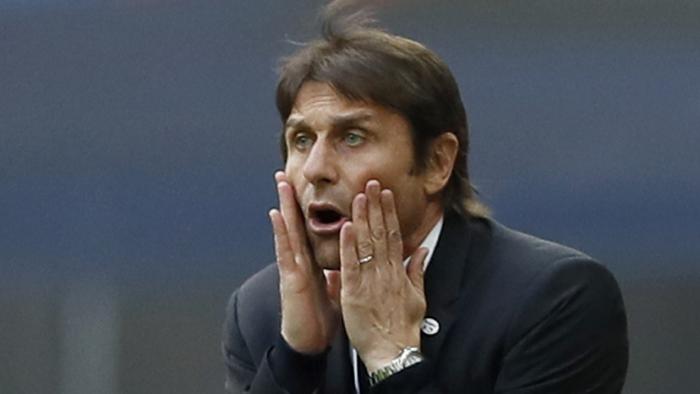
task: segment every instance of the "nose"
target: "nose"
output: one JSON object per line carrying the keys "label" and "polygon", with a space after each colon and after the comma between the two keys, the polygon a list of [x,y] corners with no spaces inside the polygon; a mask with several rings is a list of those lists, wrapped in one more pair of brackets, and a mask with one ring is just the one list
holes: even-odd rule
{"label": "nose", "polygon": [[325,184],[334,184],[337,180],[338,174],[337,172],[338,158],[334,149],[325,138],[321,138],[313,144],[304,164],[303,170],[303,174],[309,183],[318,186]]}

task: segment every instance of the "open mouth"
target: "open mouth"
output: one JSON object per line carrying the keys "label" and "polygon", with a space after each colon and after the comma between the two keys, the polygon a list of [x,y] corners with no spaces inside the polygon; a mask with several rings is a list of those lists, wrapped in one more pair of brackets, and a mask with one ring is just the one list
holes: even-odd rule
{"label": "open mouth", "polygon": [[308,226],[311,231],[318,234],[330,234],[337,233],[345,222],[348,220],[337,208],[329,204],[310,204],[308,212]]}
{"label": "open mouth", "polygon": [[325,209],[319,211],[315,213],[315,218],[319,221],[324,224],[332,224],[342,219],[342,215],[334,210],[330,209]]}

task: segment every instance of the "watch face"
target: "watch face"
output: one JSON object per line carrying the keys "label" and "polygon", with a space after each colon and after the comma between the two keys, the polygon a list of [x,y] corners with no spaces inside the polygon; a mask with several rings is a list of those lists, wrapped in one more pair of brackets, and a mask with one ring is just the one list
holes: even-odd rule
{"label": "watch face", "polygon": [[402,366],[407,367],[413,365],[423,360],[423,357],[421,356],[419,352],[413,352],[406,356]]}

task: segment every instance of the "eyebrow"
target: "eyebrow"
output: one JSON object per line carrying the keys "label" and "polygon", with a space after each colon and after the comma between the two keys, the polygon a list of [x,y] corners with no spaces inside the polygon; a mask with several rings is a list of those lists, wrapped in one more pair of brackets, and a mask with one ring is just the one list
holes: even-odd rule
{"label": "eyebrow", "polygon": [[[331,123],[334,129],[336,128],[364,121],[370,120],[374,115],[373,111],[369,110],[359,110],[353,112],[331,115]],[[285,131],[292,129],[310,129],[310,127],[302,116],[298,115],[290,115],[285,124]]]}

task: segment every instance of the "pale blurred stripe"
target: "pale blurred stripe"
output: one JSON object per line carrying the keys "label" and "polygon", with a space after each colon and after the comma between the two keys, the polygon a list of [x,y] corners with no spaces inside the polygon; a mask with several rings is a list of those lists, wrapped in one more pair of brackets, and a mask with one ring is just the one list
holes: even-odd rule
{"label": "pale blurred stripe", "polygon": [[119,329],[119,305],[115,286],[106,280],[100,280],[82,281],[69,284],[61,305],[60,324],[61,332],[60,365],[61,371],[60,394],[117,394],[117,366]]}

